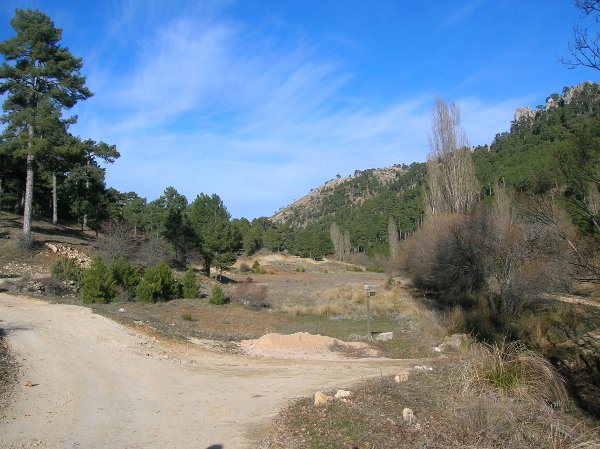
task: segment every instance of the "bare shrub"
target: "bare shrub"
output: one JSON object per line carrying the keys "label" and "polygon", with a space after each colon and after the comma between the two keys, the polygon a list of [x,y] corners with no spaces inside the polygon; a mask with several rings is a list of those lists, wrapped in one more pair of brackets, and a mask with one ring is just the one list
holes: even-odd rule
{"label": "bare shrub", "polygon": [[37,280],[42,284],[44,292],[52,295],[61,296],[65,295],[69,293],[75,293],[74,289],[70,289],[63,281],[54,277],[45,277]]}
{"label": "bare shrub", "polygon": [[463,301],[465,296],[481,287],[484,280],[474,240],[470,238],[469,220],[468,216],[453,214],[444,214],[431,217],[422,228],[414,233],[411,239],[407,241],[405,247],[408,269],[415,286],[441,294],[440,299],[444,304],[455,304]]}
{"label": "bare shrub", "polygon": [[139,243],[138,239],[134,236],[134,231],[125,221],[108,221],[101,224],[100,229],[100,235],[98,241],[98,246],[104,257],[108,262],[118,259],[119,257],[123,257],[127,260],[132,261],[138,250]]}
{"label": "bare shrub", "polygon": [[[516,315],[548,293],[569,290],[573,270],[568,243],[553,224],[530,219],[511,204],[503,189],[498,189],[493,204],[482,204],[469,215],[450,214],[433,216],[406,243],[405,247],[407,267],[415,286],[435,293],[439,304],[445,306],[461,305],[467,310],[485,305],[484,311],[495,320],[494,314]],[[518,205],[522,209],[528,205]]]}
{"label": "bare shrub", "polygon": [[267,309],[273,307],[267,295],[267,288],[265,285],[253,284],[251,278],[248,278],[248,280],[240,282],[233,287],[232,299],[240,303],[251,310]]}
{"label": "bare shrub", "polygon": [[600,260],[598,260],[599,247],[597,241],[590,237],[586,238],[579,236],[575,228],[565,212],[550,198],[541,194],[525,202],[525,217],[530,223],[550,230],[555,240],[562,242],[561,249],[562,259],[566,261],[571,265],[574,276],[579,281],[600,284]]}
{"label": "bare shrub", "polygon": [[132,227],[123,221],[110,221],[102,223],[101,232],[98,242],[98,246],[104,257],[108,262],[114,261],[121,257],[135,265],[144,266],[153,266],[160,262],[168,259],[169,255],[169,244],[162,238],[151,235],[145,236],[136,236]]}
{"label": "bare shrub", "polygon": [[154,266],[160,262],[167,260],[169,253],[169,243],[160,237],[152,236],[148,236],[143,239],[140,242],[139,248],[136,254],[135,260],[140,264],[146,266]]}

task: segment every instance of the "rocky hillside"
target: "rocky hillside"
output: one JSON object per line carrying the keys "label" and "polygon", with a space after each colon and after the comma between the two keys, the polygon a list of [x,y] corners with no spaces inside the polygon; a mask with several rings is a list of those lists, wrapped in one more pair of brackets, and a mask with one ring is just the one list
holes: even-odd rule
{"label": "rocky hillside", "polygon": [[[398,181],[408,170],[407,166],[396,165],[391,167],[370,169],[362,171],[356,170],[353,176],[335,178],[312,190],[305,196],[279,211],[272,218],[273,222],[286,223],[294,227],[303,227],[320,219],[324,209],[330,208],[332,203],[339,204],[346,207],[358,207],[362,205],[369,199],[379,194],[381,189]],[[343,196],[343,201],[338,200]]]}
{"label": "rocky hillside", "polygon": [[[426,168],[424,163],[414,163],[410,165],[398,165],[355,172],[353,176],[336,178],[313,190],[301,199],[282,209],[270,219],[274,222],[287,224],[293,228],[328,233],[330,225],[335,222],[342,232],[348,231],[353,249],[360,248],[370,254],[388,254],[388,230],[392,220],[402,238],[419,226],[423,213],[423,189]],[[557,162],[557,154],[574,140],[575,131],[593,121],[600,107],[600,85],[588,81],[569,88],[564,88],[561,94],[554,93],[548,96],[546,105],[535,108],[518,108],[510,132],[499,133],[491,144],[473,148],[473,158],[480,183],[482,197],[493,194],[494,187],[499,181],[511,190],[528,194],[545,192],[564,183]]]}
{"label": "rocky hillside", "polygon": [[334,221],[344,231],[349,231],[353,247],[372,254],[386,252],[389,220],[393,221],[400,233],[405,234],[414,230],[417,226],[422,214],[422,185],[424,181],[425,163],[414,163],[409,166],[399,165],[385,168],[356,171],[353,176],[334,179],[313,190],[309,194],[280,211],[270,219],[275,222],[284,223],[294,228],[329,232],[329,228]]}

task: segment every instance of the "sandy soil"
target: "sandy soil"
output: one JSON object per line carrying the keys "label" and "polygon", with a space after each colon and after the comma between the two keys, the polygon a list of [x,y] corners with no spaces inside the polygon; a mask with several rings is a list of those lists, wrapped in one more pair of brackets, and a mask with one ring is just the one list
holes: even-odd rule
{"label": "sandy soil", "polygon": [[360,379],[408,370],[420,362],[407,360],[364,359],[358,360],[320,360],[278,359],[212,352],[195,345],[159,340],[129,329],[79,306],[51,304],[37,300],[0,294],[0,326],[20,367],[19,384],[12,404],[0,417],[0,448],[41,448],[244,448],[256,441],[276,412],[290,400],[322,389],[347,388]]}

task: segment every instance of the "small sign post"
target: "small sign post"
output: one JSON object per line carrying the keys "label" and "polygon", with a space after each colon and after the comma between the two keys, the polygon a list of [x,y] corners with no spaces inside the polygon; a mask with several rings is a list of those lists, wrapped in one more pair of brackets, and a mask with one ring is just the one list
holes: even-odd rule
{"label": "small sign post", "polygon": [[366,306],[367,316],[368,336],[369,340],[372,340],[371,322],[370,309],[370,297],[375,295],[377,286],[375,285],[369,285],[365,284],[364,287],[366,294]]}

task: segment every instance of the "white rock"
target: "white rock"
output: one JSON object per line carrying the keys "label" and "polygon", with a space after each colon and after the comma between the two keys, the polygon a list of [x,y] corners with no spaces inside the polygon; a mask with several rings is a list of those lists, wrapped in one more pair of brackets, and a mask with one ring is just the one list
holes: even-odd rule
{"label": "white rock", "polygon": [[429,366],[418,366],[418,365],[414,367],[415,372],[416,371],[433,371],[433,368]]}
{"label": "white rock", "polygon": [[335,393],[334,398],[337,399],[347,398],[351,397],[351,392],[346,390],[339,390]]}
{"label": "white rock", "polygon": [[332,397],[327,395],[320,391],[315,392],[314,401],[315,406],[321,406],[325,405],[333,400],[333,398]]}
{"label": "white rock", "polygon": [[397,373],[395,377],[394,378],[395,382],[399,383],[408,381],[409,375],[408,377],[408,373]]}
{"label": "white rock", "polygon": [[124,308],[120,308],[119,311],[119,312],[123,313],[121,312],[125,312],[125,309]]}
{"label": "white rock", "polygon": [[414,413],[410,408],[404,408],[402,413],[404,421],[410,423],[408,424],[413,424],[416,420]]}
{"label": "white rock", "polygon": [[388,341],[393,339],[393,332],[385,332],[378,334],[375,338],[375,340],[380,341]]}

